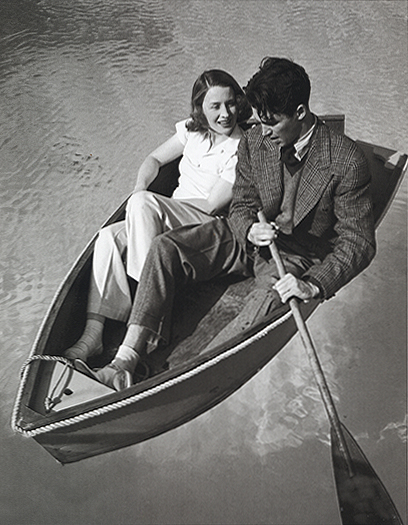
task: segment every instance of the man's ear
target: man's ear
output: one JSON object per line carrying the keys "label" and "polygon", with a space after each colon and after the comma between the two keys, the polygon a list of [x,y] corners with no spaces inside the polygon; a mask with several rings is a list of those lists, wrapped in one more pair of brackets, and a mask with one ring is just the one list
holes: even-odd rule
{"label": "man's ear", "polygon": [[297,107],[296,111],[297,119],[300,121],[304,119],[306,117],[307,113],[307,108],[305,104],[301,104]]}

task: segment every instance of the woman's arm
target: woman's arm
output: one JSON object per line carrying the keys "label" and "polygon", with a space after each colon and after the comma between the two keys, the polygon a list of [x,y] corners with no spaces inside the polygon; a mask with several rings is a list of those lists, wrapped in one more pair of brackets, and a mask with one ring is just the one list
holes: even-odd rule
{"label": "woman's arm", "polygon": [[232,190],[233,184],[223,179],[219,179],[212,189],[208,199],[188,199],[188,201],[201,209],[207,213],[211,215],[215,215],[229,205],[232,198]]}
{"label": "woman's arm", "polygon": [[135,186],[134,191],[135,192],[146,190],[156,177],[161,166],[174,160],[183,154],[184,146],[181,142],[176,134],[175,134],[146,157],[139,169]]}
{"label": "woman's arm", "polygon": [[232,199],[232,190],[233,184],[221,178],[213,187],[209,196],[207,200],[208,212],[213,215],[222,210],[229,205]]}

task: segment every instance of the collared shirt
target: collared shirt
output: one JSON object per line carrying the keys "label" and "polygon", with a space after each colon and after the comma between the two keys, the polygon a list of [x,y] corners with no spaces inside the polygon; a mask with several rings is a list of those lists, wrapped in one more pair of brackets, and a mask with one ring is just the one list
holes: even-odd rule
{"label": "collared shirt", "polygon": [[317,119],[314,115],[314,122],[312,126],[308,132],[298,139],[299,140],[294,144],[295,152],[295,156],[300,162],[306,154],[308,150],[309,143],[312,136],[317,123]]}
{"label": "collared shirt", "polygon": [[241,129],[237,124],[230,136],[219,144],[213,146],[208,135],[198,132],[191,132],[186,129],[186,120],[176,123],[176,130],[179,140],[185,145],[182,158],[179,165],[180,176],[178,186],[173,194],[173,198],[180,199],[189,199],[193,198],[208,199],[211,191],[218,179],[223,179],[233,184],[235,180],[235,170],[237,162],[237,150],[239,142],[243,134]]}

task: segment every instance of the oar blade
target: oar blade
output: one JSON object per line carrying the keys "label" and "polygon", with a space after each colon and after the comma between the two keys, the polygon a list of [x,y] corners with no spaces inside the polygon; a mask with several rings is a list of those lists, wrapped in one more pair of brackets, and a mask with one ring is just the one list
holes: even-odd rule
{"label": "oar blade", "polygon": [[345,427],[341,425],[350,458],[350,466],[354,474],[350,475],[350,470],[342,452],[340,443],[335,431],[331,428],[332,458],[341,517],[343,525],[404,525],[392,500],[386,489],[354,439]]}

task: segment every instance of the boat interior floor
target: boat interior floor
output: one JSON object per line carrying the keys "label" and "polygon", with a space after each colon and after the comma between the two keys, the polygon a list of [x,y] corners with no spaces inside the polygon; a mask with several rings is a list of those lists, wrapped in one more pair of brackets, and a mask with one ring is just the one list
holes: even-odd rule
{"label": "boat interior floor", "polygon": [[[270,322],[289,308],[285,307],[269,312],[270,299],[256,289],[255,278],[242,279],[231,276],[209,282],[192,285],[177,295],[175,302],[177,306],[174,310],[172,322],[171,339],[169,344],[160,346],[145,358],[152,376],[185,363],[191,359],[231,340],[245,339],[253,327]],[[123,339],[126,328],[125,324],[115,321],[107,320],[104,333],[104,351],[102,355],[89,360],[89,366],[94,367],[103,366],[113,358],[117,348]]]}

